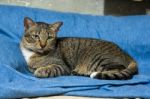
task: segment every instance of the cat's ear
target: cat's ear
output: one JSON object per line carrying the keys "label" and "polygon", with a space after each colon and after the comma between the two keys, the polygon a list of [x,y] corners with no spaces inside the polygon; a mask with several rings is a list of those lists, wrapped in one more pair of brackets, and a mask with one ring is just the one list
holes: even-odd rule
{"label": "cat's ear", "polygon": [[56,22],[52,24],[50,24],[51,29],[55,32],[58,32],[60,27],[63,25],[63,22]]}
{"label": "cat's ear", "polygon": [[35,25],[35,23],[31,18],[27,17],[25,17],[24,20],[24,26],[25,30],[29,29],[31,26]]}

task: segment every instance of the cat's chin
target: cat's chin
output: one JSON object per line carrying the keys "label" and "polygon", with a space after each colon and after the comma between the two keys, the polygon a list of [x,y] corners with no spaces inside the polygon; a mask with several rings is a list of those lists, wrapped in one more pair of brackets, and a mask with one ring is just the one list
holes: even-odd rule
{"label": "cat's chin", "polygon": [[55,47],[51,47],[49,48],[48,48],[36,50],[38,52],[36,53],[43,54],[47,54],[52,51],[56,50],[56,48]]}
{"label": "cat's chin", "polygon": [[48,54],[49,52],[49,50],[37,50],[36,53],[41,54]]}

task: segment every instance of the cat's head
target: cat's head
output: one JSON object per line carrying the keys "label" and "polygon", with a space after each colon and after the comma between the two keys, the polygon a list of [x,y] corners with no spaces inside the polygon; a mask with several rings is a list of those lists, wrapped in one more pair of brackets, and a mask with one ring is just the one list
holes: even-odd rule
{"label": "cat's head", "polygon": [[25,32],[21,42],[24,47],[35,52],[40,53],[45,53],[49,51],[49,50],[54,48],[56,43],[57,35],[57,31],[58,33],[59,29],[63,23],[64,22],[56,22],[52,24],[50,24],[42,22],[34,22],[31,18],[25,17],[24,20],[24,28]]}

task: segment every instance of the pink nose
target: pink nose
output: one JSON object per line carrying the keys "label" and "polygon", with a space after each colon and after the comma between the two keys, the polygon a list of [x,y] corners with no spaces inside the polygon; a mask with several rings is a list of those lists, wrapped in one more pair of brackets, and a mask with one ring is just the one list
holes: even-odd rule
{"label": "pink nose", "polygon": [[47,45],[45,44],[40,43],[41,48],[43,48]]}

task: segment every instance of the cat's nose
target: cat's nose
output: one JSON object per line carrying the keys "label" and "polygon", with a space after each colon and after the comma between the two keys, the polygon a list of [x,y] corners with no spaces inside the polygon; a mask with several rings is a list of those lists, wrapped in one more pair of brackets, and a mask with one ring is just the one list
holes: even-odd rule
{"label": "cat's nose", "polygon": [[40,43],[41,48],[43,48],[47,45],[43,43],[44,44]]}

